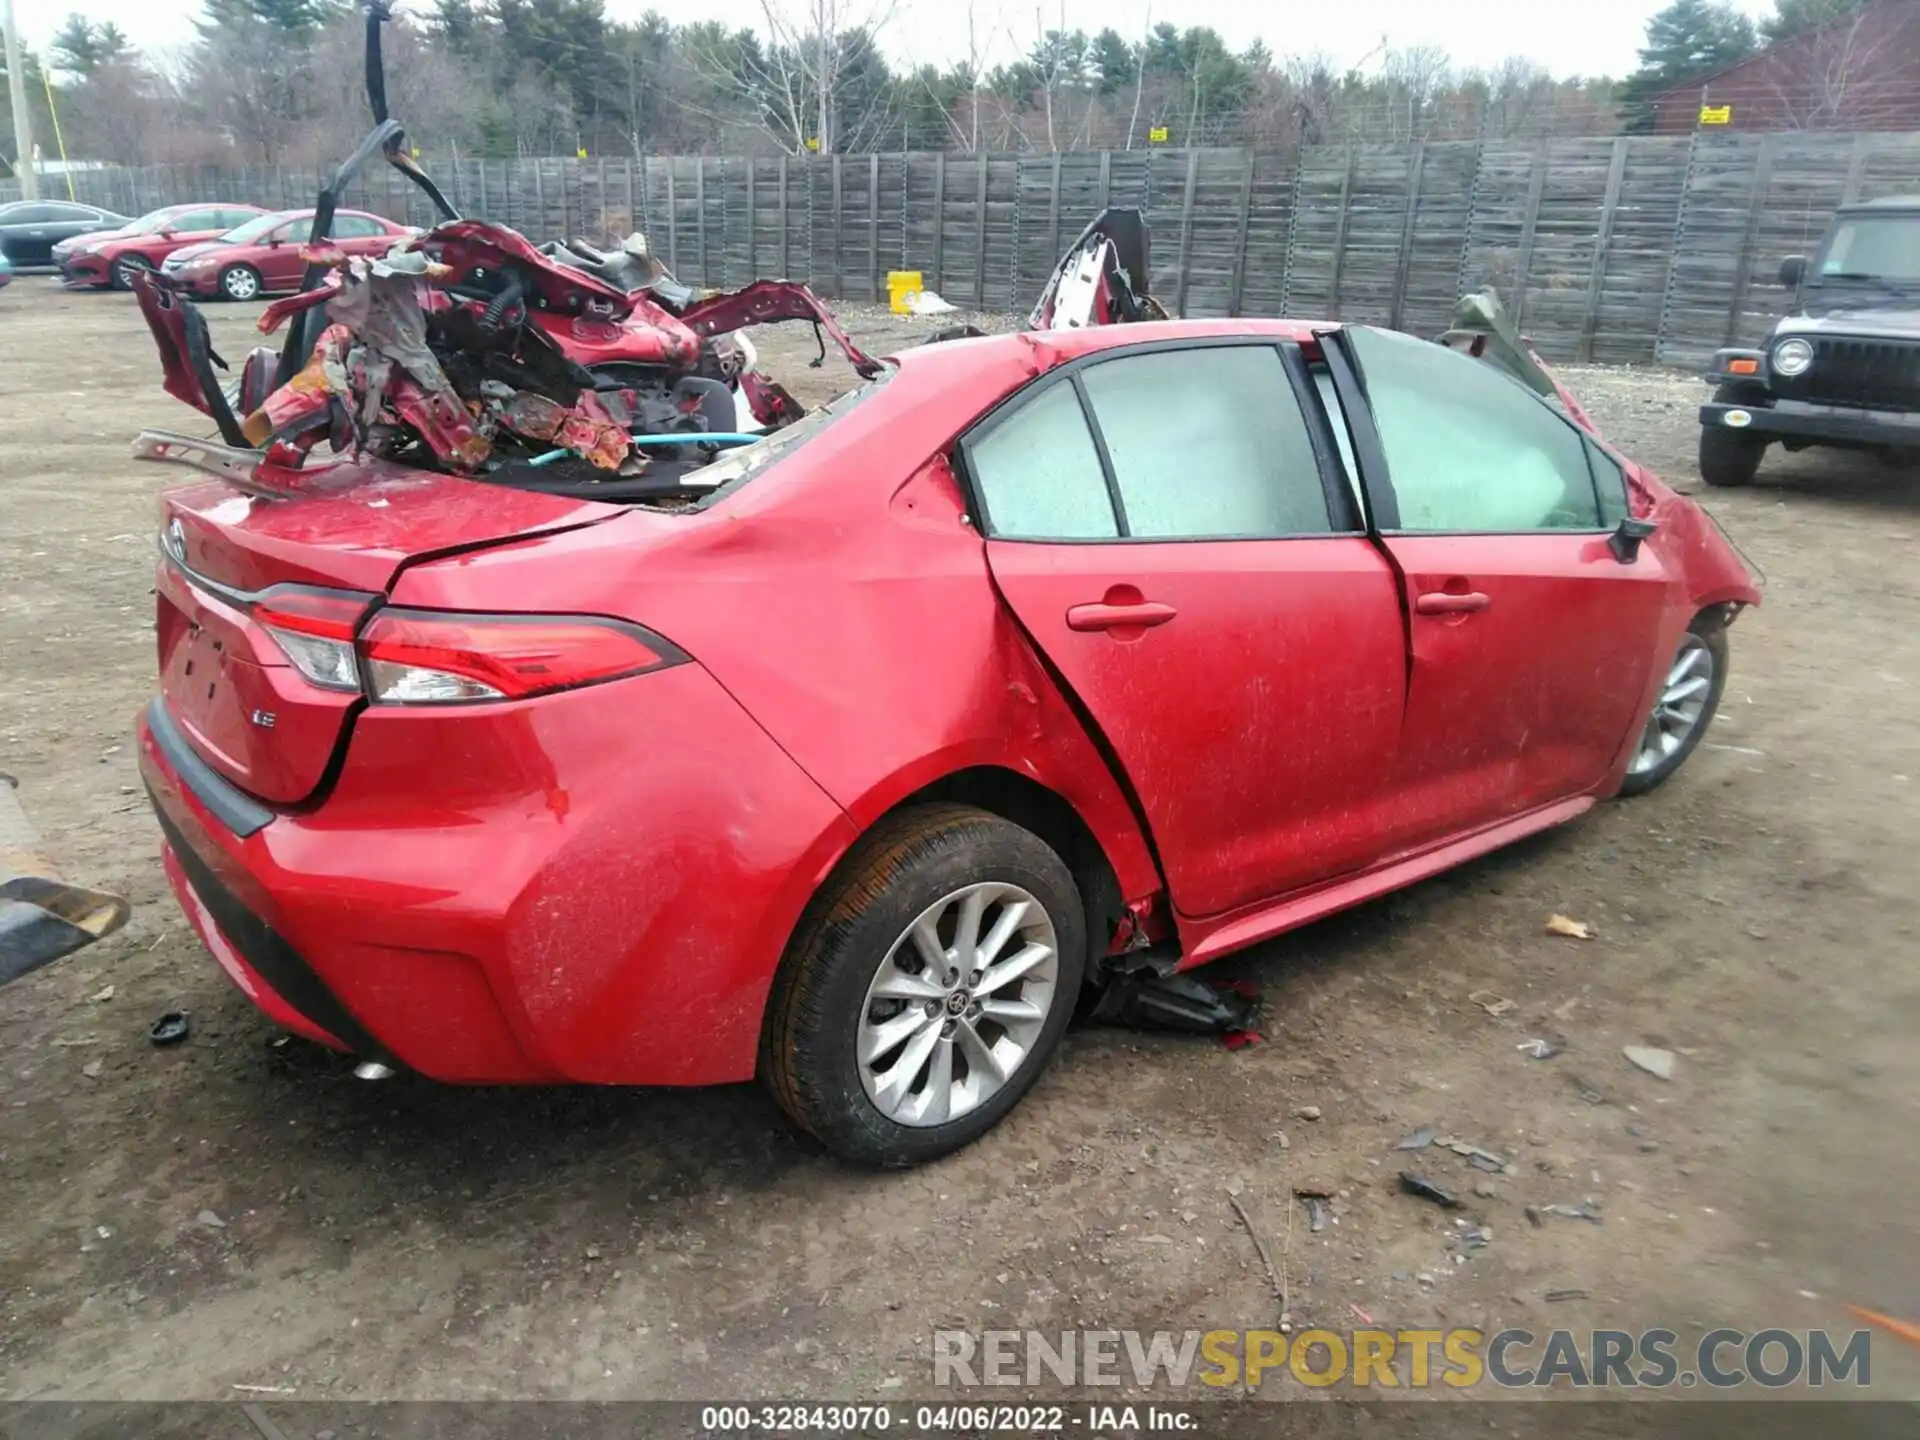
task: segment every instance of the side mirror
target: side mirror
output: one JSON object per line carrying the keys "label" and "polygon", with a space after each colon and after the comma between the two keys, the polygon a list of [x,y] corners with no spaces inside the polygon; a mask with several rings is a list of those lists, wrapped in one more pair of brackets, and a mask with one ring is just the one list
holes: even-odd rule
{"label": "side mirror", "polygon": [[161,226],[158,232],[159,238],[166,239],[173,239],[177,232],[172,225]]}
{"label": "side mirror", "polygon": [[283,237],[277,233],[266,236],[264,243],[270,248],[279,248],[283,243]]}
{"label": "side mirror", "polygon": [[1656,522],[1628,516],[1622,519],[1608,541],[1609,547],[1618,562],[1629,566],[1637,561],[1641,543],[1655,533],[1658,527]]}
{"label": "side mirror", "polygon": [[1778,277],[1782,287],[1790,289],[1798,289],[1804,280],[1806,268],[1806,258],[1802,256],[1791,256],[1782,261]]}

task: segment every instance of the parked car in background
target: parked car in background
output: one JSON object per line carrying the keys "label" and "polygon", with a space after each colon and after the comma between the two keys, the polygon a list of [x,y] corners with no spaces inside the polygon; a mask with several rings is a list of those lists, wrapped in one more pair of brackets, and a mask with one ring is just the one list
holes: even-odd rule
{"label": "parked car in background", "polygon": [[[314,212],[308,209],[264,213],[212,240],[183,247],[169,256],[161,267],[161,274],[195,295],[246,301],[270,292],[297,290],[306,267],[301,253]],[[335,213],[330,244],[350,255],[382,255],[397,241],[418,233],[415,229],[367,212],[342,210]]]}
{"label": "parked car in background", "polygon": [[188,245],[215,239],[266,212],[261,207],[243,204],[174,205],[151,211],[118,230],[64,240],[53,248],[52,257],[67,284],[78,287],[128,289],[137,271],[158,269],[169,255]]}
{"label": "parked car in background", "polygon": [[1715,355],[1706,377],[1715,390],[1700,412],[1699,466],[1704,480],[1715,487],[1751,484],[1771,444],[1791,452],[1816,446],[1870,451],[1895,469],[1920,465],[1920,248],[1920,194],[1844,206],[1835,214],[1811,264],[1799,255],[1782,262],[1779,279],[1796,300],[1762,348],[1725,348]]}
{"label": "parked car in background", "polygon": [[13,277],[13,273],[11,265],[4,255],[0,253],[0,288],[3,288],[10,283]]}
{"label": "parked car in background", "polygon": [[0,206],[0,254],[4,254],[15,267],[51,265],[53,245],[63,240],[90,233],[115,230],[129,223],[129,217],[97,207],[70,202],[40,200],[11,202]]}

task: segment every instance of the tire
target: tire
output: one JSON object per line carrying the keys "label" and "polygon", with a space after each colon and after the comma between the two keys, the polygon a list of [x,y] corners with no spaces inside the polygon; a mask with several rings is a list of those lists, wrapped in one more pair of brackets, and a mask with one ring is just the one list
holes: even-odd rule
{"label": "tire", "polygon": [[219,293],[227,300],[242,302],[257,299],[262,293],[262,279],[258,271],[248,265],[231,265],[221,272],[218,278]]}
{"label": "tire", "polygon": [[[987,812],[953,804],[914,806],[884,820],[857,844],[808,908],[775,979],[762,1036],[760,1072],[778,1104],[794,1121],[843,1159],[887,1168],[915,1165],[967,1145],[995,1126],[1030,1089],[1057,1047],[1079,997],[1087,953],[1082,900],[1064,861],[1033,833]],[[986,909],[977,915],[979,936],[988,942],[1020,894],[1033,903],[984,970],[960,977],[962,987],[936,999],[945,986],[911,935],[931,915],[945,959],[954,959],[954,923],[976,892]],[[1040,1013],[1003,1025],[991,1015],[951,1003],[968,980],[1030,954],[1050,926],[1053,938],[1050,989],[1044,958],[1022,977],[981,993],[980,1004],[1010,1014],[1022,1006]],[[973,1058],[984,1048],[998,1065],[1017,1054],[1001,1079]],[[882,984],[926,998],[875,996]],[[934,1084],[944,1062],[952,1085],[937,1093]],[[861,1039],[879,1047],[862,1060]]]}
{"label": "tire", "polygon": [[152,272],[153,267],[145,258],[138,255],[128,255],[115,260],[110,268],[110,285],[113,289],[125,291],[133,289],[133,280],[136,274]]}
{"label": "tire", "polygon": [[[1668,665],[1668,676],[1634,750],[1620,793],[1627,796],[1643,794],[1660,786],[1679,769],[1704,737],[1715,715],[1727,680],[1730,654],[1726,628],[1716,616],[1704,613],[1694,619]],[[1660,718],[1678,708],[1671,699],[1677,682],[1682,684],[1680,667],[1691,653],[1704,654],[1712,667],[1703,701],[1683,730]],[[1655,755],[1655,728],[1659,725],[1662,735],[1676,737],[1670,749],[1660,740],[1659,753]],[[1692,661],[1696,677],[1700,661]]]}
{"label": "tire", "polygon": [[[1699,469],[1706,484],[1719,488],[1749,486],[1756,477],[1769,442],[1763,437],[1721,426],[1702,427],[1699,448]],[[1715,390],[1712,399],[1715,404],[1754,403],[1751,396],[1733,387],[1724,386]]]}

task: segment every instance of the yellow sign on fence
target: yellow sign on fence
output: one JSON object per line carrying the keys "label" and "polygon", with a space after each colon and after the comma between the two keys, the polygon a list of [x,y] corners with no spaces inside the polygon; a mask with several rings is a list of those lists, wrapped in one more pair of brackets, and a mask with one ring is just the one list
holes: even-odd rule
{"label": "yellow sign on fence", "polygon": [[805,143],[806,147],[809,151],[818,152],[822,146],[819,137],[807,137]]}
{"label": "yellow sign on fence", "polygon": [[1169,138],[1169,128],[1165,126],[1155,126],[1150,128],[1149,135],[1150,143],[1166,143]]}
{"label": "yellow sign on fence", "polygon": [[1699,113],[1699,120],[1702,125],[1727,125],[1731,123],[1733,110],[1731,104],[1717,106],[1702,106]]}

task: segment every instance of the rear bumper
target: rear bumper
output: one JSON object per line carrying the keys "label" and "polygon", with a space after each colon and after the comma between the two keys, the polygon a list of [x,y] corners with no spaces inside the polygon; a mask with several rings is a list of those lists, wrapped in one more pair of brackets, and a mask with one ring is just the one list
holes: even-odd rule
{"label": "rear bumper", "polygon": [[[1920,447],[1920,414],[1844,408],[1781,400],[1769,405],[1742,406],[1737,404],[1709,403],[1702,406],[1698,415],[1704,428],[1734,429],[1771,439],[1794,438],[1864,446]],[[1750,418],[1745,425],[1728,425],[1728,414],[1744,414]]]}
{"label": "rear bumper", "polygon": [[[786,938],[817,882],[852,837],[848,820],[697,665],[521,704],[425,715],[377,706],[358,717],[343,765],[323,804],[302,812],[265,809],[206,769],[159,711],[139,722],[140,766],[163,830],[168,873],[182,908],[228,976],[274,1021],[336,1047],[449,1082],[703,1084],[750,1079],[755,1069],[762,1006]],[[252,829],[236,799],[269,817]]]}

